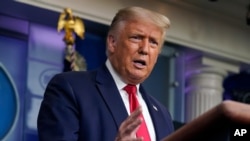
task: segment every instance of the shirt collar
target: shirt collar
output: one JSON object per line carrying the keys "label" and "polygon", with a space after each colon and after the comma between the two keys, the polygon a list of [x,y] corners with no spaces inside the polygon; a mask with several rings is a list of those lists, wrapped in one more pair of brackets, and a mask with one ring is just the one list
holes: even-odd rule
{"label": "shirt collar", "polygon": [[[119,91],[122,90],[123,90],[123,88],[128,84],[125,83],[114,69],[109,59],[107,59],[106,63],[105,63],[114,80],[117,87]],[[138,84],[136,86],[138,91],[140,84]]]}

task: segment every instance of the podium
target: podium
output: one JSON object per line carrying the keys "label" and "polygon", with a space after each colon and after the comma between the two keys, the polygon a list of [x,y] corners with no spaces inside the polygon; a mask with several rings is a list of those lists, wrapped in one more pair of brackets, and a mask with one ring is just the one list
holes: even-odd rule
{"label": "podium", "polygon": [[250,141],[250,105],[242,103],[229,100],[226,100],[221,103],[188,123],[183,126],[170,135],[163,139],[163,141]]}

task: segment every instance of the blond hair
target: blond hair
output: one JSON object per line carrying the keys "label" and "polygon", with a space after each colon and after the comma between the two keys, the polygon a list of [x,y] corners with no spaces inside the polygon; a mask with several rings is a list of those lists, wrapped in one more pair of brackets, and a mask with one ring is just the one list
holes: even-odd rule
{"label": "blond hair", "polygon": [[118,11],[118,12],[113,19],[110,27],[109,32],[117,31],[119,28],[120,23],[133,20],[145,20],[150,21],[157,26],[161,28],[163,34],[162,37],[163,41],[166,35],[166,31],[170,26],[170,20],[165,16],[161,14],[144,8],[138,7],[128,7]]}

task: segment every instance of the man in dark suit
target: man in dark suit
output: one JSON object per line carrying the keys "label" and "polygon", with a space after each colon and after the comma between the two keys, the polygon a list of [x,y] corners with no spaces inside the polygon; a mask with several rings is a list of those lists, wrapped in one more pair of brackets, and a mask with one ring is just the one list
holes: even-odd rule
{"label": "man in dark suit", "polygon": [[107,37],[107,52],[108,58],[105,64],[97,70],[84,72],[70,72],[58,74],[51,80],[46,89],[39,113],[38,120],[38,132],[40,141],[125,141],[150,141],[158,141],[173,132],[173,124],[168,110],[159,102],[154,98],[145,92],[141,84],[150,74],[156,62],[166,35],[166,29],[169,27],[170,23],[167,17],[140,7],[129,7],[120,10],[113,19]]}

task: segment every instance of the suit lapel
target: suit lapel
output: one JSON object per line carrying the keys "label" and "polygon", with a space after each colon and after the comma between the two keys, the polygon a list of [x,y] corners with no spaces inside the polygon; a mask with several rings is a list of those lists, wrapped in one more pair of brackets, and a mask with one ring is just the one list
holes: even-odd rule
{"label": "suit lapel", "polygon": [[[117,128],[118,129],[120,125],[128,116],[126,109],[124,105],[121,97],[114,81],[111,75],[105,65],[102,68],[97,71],[96,79],[96,83],[97,87],[100,92],[100,94],[103,98],[116,124]],[[142,96],[145,101],[149,111],[154,127],[156,136],[156,140],[160,140],[160,138],[165,136],[163,131],[161,131],[165,125],[162,123],[166,123],[165,119],[162,118],[163,116],[158,105],[153,102],[146,93],[143,87],[141,85],[140,90]]]}
{"label": "suit lapel", "polygon": [[101,95],[103,98],[107,106],[110,111],[118,129],[120,125],[128,116],[126,109],[124,105],[121,97],[114,81],[111,75],[105,65],[102,68],[97,71],[96,82],[96,83]]}
{"label": "suit lapel", "polygon": [[162,131],[160,130],[164,129],[161,127],[165,125],[161,125],[166,122],[162,121],[165,119],[162,118],[163,116],[161,112],[159,107],[158,109],[158,105],[154,104],[154,103],[149,97],[146,93],[143,87],[141,85],[140,87],[140,91],[144,100],[145,101],[148,108],[148,110],[150,114],[154,127],[155,130],[156,140],[160,140],[160,136],[161,137],[165,135],[162,135]]}

